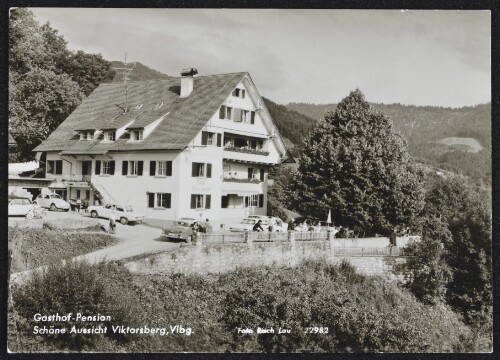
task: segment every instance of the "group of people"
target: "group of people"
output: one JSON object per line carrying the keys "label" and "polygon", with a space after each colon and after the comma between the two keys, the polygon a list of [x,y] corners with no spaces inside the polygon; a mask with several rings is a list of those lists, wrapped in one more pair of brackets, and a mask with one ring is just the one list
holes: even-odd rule
{"label": "group of people", "polygon": [[213,230],[213,228],[208,218],[204,221],[206,222],[194,222],[191,226],[194,232],[196,233],[200,232],[201,233],[211,233]]}
{"label": "group of people", "polygon": [[289,223],[288,228],[289,230],[300,231],[309,231],[318,232],[322,230],[320,221],[317,221],[316,224],[310,224],[312,225],[307,224],[307,220],[304,220],[302,223],[296,224],[295,219],[294,221],[293,217]]}

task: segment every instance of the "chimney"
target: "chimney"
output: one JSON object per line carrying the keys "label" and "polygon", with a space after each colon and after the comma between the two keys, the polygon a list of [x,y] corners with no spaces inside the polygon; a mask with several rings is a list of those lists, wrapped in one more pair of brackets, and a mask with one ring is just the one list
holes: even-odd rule
{"label": "chimney", "polygon": [[181,83],[180,98],[184,98],[189,96],[193,90],[193,76],[197,74],[198,72],[196,68],[191,68],[187,69],[183,69],[181,72]]}

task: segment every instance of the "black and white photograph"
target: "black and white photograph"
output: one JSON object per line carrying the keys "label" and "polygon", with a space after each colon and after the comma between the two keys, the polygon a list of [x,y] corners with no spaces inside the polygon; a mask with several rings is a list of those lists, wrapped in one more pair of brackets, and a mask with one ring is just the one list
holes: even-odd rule
{"label": "black and white photograph", "polygon": [[321,9],[12,7],[8,18],[8,134],[8,178],[4,200],[8,202],[8,242],[7,348],[10,353],[487,353],[493,352],[491,29],[490,10]]}

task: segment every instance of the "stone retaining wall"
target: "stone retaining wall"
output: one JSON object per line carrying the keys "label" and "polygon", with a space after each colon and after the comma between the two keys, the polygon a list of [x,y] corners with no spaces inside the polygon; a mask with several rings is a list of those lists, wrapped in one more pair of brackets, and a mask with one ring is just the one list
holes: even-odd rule
{"label": "stone retaining wall", "polygon": [[327,241],[298,241],[296,242],[255,243],[242,244],[238,243],[230,244],[200,244],[196,245],[186,244],[178,248],[127,263],[126,266],[133,272],[157,274],[175,272],[188,274],[193,273],[199,273],[224,272],[232,270],[238,267],[256,267],[274,264],[281,266],[294,266],[306,259],[322,259],[332,264],[339,264],[344,260],[348,261],[361,273],[369,275],[379,275],[391,280],[405,281],[409,275],[403,272],[401,265],[405,263],[406,258],[399,256],[344,256],[334,255],[339,248],[331,245],[335,242]]}

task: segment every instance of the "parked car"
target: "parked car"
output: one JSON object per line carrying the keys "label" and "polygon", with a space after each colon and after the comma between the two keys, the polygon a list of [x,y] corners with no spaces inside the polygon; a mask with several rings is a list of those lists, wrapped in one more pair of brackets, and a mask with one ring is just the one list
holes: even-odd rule
{"label": "parked car", "polygon": [[35,209],[34,205],[30,199],[22,197],[14,196],[10,195],[8,198],[8,216],[26,216],[27,219],[32,219],[34,216]]}
{"label": "parked car", "polygon": [[253,228],[256,223],[260,220],[261,220],[261,226],[264,230],[264,232],[268,232],[269,226],[270,223],[268,218],[262,218],[254,216],[255,217],[248,217],[243,219],[241,223],[229,226],[229,230],[233,232],[242,232],[253,231]]}
{"label": "parked car", "polygon": [[[286,232],[288,229],[288,224],[284,222],[278,217],[273,216],[255,215],[249,215],[248,218],[253,219],[261,220],[265,220],[268,221],[268,228],[271,224],[273,228],[273,232]],[[264,227],[264,225],[261,226]]]}
{"label": "parked car", "polygon": [[54,193],[52,194],[41,194],[36,198],[34,202],[44,208],[48,208],[49,210],[54,211],[60,209],[64,210],[65,211],[69,211],[70,209],[70,204],[61,198],[60,195]]}
{"label": "parked car", "polygon": [[196,221],[190,218],[182,218],[174,222],[173,225],[165,227],[162,232],[162,236],[167,238],[178,239],[184,240],[187,244],[193,240],[194,232],[193,225]]}
{"label": "parked car", "polygon": [[144,215],[140,213],[134,211],[133,207],[129,205],[127,206],[116,204],[108,204],[104,206],[100,205],[88,206],[87,211],[91,213],[91,217],[95,218],[99,217],[104,218],[109,218],[112,212],[114,212],[115,219],[124,225],[130,222],[134,222],[141,223],[144,219]]}

